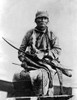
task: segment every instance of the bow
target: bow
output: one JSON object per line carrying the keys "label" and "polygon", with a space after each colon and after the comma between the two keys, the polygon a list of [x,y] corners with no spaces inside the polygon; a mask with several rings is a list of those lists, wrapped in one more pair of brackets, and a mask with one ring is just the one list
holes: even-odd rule
{"label": "bow", "polygon": [[[46,63],[44,64],[42,62],[43,61],[38,58],[38,57],[23,51],[19,49],[6,40],[4,37],[2,37],[5,42],[6,42],[15,49],[19,51],[24,53],[25,54],[27,63],[29,63],[29,65],[37,68],[42,68],[42,67],[46,69],[47,69],[49,68],[45,65],[46,64],[48,64],[52,67],[53,65],[55,70],[55,68],[57,68],[63,72],[63,70],[73,71],[71,69],[63,68],[55,65],[55,62],[54,64],[52,60],[52,63],[47,62],[49,61],[43,60],[44,63]],[[64,66],[63,65],[57,62],[60,66]]]}

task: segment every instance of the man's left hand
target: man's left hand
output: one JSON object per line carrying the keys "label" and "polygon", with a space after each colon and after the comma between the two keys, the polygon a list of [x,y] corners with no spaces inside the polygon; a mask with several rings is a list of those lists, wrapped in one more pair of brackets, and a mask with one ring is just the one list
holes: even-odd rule
{"label": "man's left hand", "polygon": [[51,59],[54,59],[53,52],[51,51],[49,51],[49,55],[53,58]]}

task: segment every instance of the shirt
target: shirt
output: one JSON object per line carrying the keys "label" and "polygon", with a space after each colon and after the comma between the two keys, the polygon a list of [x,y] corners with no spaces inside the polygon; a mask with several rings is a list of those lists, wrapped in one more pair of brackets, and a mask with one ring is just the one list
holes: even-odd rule
{"label": "shirt", "polygon": [[[39,30],[36,28],[29,30],[25,35],[23,39],[19,49],[23,51],[27,51],[31,53],[32,54],[36,54],[34,53],[39,54],[41,53],[46,54],[46,53],[49,54],[51,57],[52,55],[54,60],[55,59],[59,58],[60,52],[61,52],[61,48],[59,47],[59,43],[58,39],[54,34],[53,32],[48,30],[48,28],[43,32]],[[19,51],[18,52],[18,57],[20,60],[20,57],[24,57],[24,53]]]}

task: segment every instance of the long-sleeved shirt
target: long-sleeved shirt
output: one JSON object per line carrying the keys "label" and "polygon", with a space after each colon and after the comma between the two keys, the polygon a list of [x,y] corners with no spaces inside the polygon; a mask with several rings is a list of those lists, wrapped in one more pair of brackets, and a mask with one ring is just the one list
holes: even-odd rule
{"label": "long-sleeved shirt", "polygon": [[[59,58],[59,57],[61,50],[60,46],[59,48],[59,43],[58,39],[54,34],[53,32],[48,30],[48,28],[43,32],[42,32],[36,28],[29,30],[24,37],[21,44],[19,49],[23,51],[27,51],[26,50],[31,53],[34,54],[40,54],[41,53],[46,54],[46,53],[50,55],[50,57],[51,55],[53,59],[55,59]],[[18,52],[18,57],[20,60],[20,57],[24,57],[24,53],[19,51]]]}

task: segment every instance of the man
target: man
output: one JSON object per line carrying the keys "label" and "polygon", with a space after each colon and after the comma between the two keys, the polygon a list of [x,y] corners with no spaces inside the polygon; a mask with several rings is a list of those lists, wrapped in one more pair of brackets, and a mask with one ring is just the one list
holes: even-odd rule
{"label": "man", "polygon": [[[61,50],[61,48],[59,46],[58,39],[54,34],[53,32],[49,30],[47,24],[48,26],[49,18],[48,13],[43,11],[39,11],[36,13],[35,20],[36,26],[35,28],[28,31],[24,37],[22,41],[21,45],[19,49],[21,49],[18,52],[18,57],[19,59],[22,63],[22,67],[26,68],[25,69],[24,71],[21,71],[21,73],[17,75],[14,76],[14,81],[25,79],[27,78],[25,77],[29,77],[33,86],[33,91],[35,91],[35,95],[47,95],[49,87],[50,81],[51,80],[53,79],[51,78],[50,80],[49,75],[50,72],[47,72],[47,70],[43,67],[42,66],[39,70],[38,68],[35,70],[27,70],[29,65],[29,63],[27,61],[26,57],[24,52],[29,52],[28,53],[35,56],[43,61],[42,64],[45,64],[43,65],[47,66],[51,64],[51,61],[56,61],[58,62],[59,57]],[[55,68],[52,67],[53,69],[55,69],[57,72],[59,79],[61,88],[61,92],[63,92],[62,87],[62,73],[59,69]],[[70,74],[65,72],[67,75],[68,76],[70,77]],[[50,71],[51,69],[51,67],[47,67]],[[51,84],[51,88],[53,85],[54,84]],[[23,52],[20,51],[25,51]],[[52,70],[51,72],[52,73]],[[37,84],[38,83],[40,84]]]}

